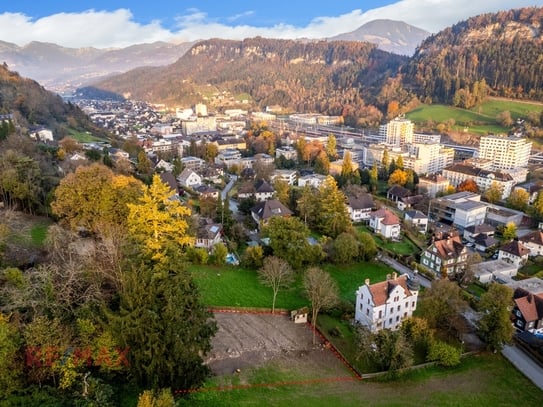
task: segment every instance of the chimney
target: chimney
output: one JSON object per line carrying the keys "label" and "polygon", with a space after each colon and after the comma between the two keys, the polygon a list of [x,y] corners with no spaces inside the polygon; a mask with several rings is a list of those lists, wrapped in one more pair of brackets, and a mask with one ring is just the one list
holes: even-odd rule
{"label": "chimney", "polygon": [[368,286],[370,285],[370,280],[371,279],[367,278],[365,280],[365,285]]}
{"label": "chimney", "polygon": [[397,279],[397,274],[398,273],[394,272],[392,274],[392,279],[395,280]]}

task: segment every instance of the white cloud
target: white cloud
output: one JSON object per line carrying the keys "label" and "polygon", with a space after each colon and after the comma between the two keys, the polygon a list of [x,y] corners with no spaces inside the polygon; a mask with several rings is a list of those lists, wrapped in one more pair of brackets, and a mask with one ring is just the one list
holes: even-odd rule
{"label": "white cloud", "polygon": [[315,18],[306,27],[298,27],[287,24],[280,24],[268,27],[257,27],[245,24],[236,25],[235,21],[256,13],[251,11],[225,18],[229,23],[225,24],[212,19],[204,12],[197,9],[191,9],[176,19],[177,27],[172,30],[165,29],[158,20],[145,24],[136,23],[129,9],[120,9],[113,11],[103,11],[89,10],[79,13],[61,13],[38,19],[33,19],[21,13],[0,13],[0,40],[23,45],[32,41],[50,42],[69,47],[93,46],[98,48],[127,46],[136,43],[147,43],[161,40],[166,41],[175,39],[185,41],[213,38],[240,39],[257,36],[279,38],[323,38],[355,30],[363,24],[376,19],[386,19],[399,20],[433,32],[477,14],[533,5],[534,0],[400,0],[394,4],[371,10],[364,11],[359,9],[337,16],[323,16]]}

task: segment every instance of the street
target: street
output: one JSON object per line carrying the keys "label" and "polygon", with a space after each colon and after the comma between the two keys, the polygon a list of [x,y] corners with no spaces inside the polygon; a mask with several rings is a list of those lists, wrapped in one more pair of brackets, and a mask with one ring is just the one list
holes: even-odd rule
{"label": "street", "polygon": [[514,346],[505,345],[502,351],[502,355],[506,358],[521,372],[527,377],[537,386],[543,391],[543,369],[536,363],[524,352],[520,349]]}

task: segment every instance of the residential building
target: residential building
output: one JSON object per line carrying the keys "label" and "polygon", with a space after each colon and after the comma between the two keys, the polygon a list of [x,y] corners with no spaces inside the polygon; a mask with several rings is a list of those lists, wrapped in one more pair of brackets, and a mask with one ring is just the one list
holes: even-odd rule
{"label": "residential building", "polygon": [[429,210],[429,216],[431,220],[452,224],[462,230],[470,226],[474,226],[484,223],[487,209],[487,205],[480,201],[480,195],[470,192],[465,191],[439,198],[435,198],[430,201]]}
{"label": "residential building", "polygon": [[274,179],[279,179],[285,182],[289,185],[295,185],[297,181],[297,171],[295,170],[281,169],[276,169],[271,177],[274,182],[276,180]]}
{"label": "residential building", "polygon": [[516,240],[510,242],[499,248],[498,255],[498,260],[504,260],[509,263],[514,265],[518,269],[524,265],[527,261],[531,250],[526,247],[520,242]]}
{"label": "residential building", "polygon": [[215,164],[223,166],[229,169],[233,166],[239,166],[242,158],[240,151],[236,149],[228,149],[220,152],[215,158]]}
{"label": "residential building", "polygon": [[428,229],[428,216],[418,210],[410,210],[405,212],[404,221],[415,229],[420,233],[426,233]]}
{"label": "residential building", "polygon": [[519,330],[529,332],[533,334],[543,334],[543,295],[535,295],[521,288],[517,288],[513,295],[514,307],[512,311],[513,321],[514,326]]}
{"label": "residential building", "polygon": [[537,198],[538,194],[543,190],[543,183],[539,182],[530,182],[522,185],[518,185],[513,189],[522,189],[526,191],[529,195],[529,199],[528,203],[533,204]]}
{"label": "residential building", "polygon": [[264,225],[273,217],[279,216],[284,217],[289,217],[294,213],[279,201],[276,199],[272,199],[267,201],[262,202],[258,202],[251,210],[251,214],[253,218],[259,226]]}
{"label": "residential building", "polygon": [[410,154],[403,158],[404,162],[404,167],[407,169],[411,169],[418,174],[433,174],[439,172],[444,168],[453,164],[454,158],[454,149],[444,147],[438,143],[432,142],[425,143],[415,143],[407,145],[403,148]]}
{"label": "residential building", "polygon": [[492,170],[505,170],[514,169],[520,167],[527,167],[530,154],[531,153],[532,143],[525,139],[513,136],[493,135],[489,135],[480,137],[480,142],[478,156],[480,158],[492,160]]}
{"label": "residential building", "polygon": [[179,190],[177,182],[175,176],[170,172],[166,171],[161,173],[160,174],[159,176],[162,182],[170,187],[171,191],[173,191],[176,196],[180,195],[179,194]]}
{"label": "residential building", "polygon": [[470,266],[474,274],[475,279],[483,284],[487,284],[495,281],[499,281],[505,279],[510,279],[517,275],[517,268],[513,265],[503,260],[495,259],[497,260],[484,261],[479,263],[473,264]]}
{"label": "residential building", "polygon": [[209,198],[218,199],[219,197],[220,192],[217,188],[207,185],[204,184],[197,186],[194,188],[196,193],[198,193],[201,198]]}
{"label": "residential building", "polygon": [[414,133],[414,124],[408,119],[402,116],[399,116],[390,121],[386,124],[380,126],[379,130],[379,134],[385,137],[386,143],[392,146],[399,147],[403,146],[405,144],[409,144],[413,143]]}
{"label": "residential building", "polygon": [[373,232],[381,235],[389,239],[396,239],[400,237],[401,225],[399,218],[388,208],[382,208],[378,210],[371,213],[369,219],[369,226],[373,231]]}
{"label": "residential building", "polygon": [[223,226],[219,223],[214,223],[209,219],[205,219],[200,222],[197,232],[195,243],[195,247],[204,248],[211,252],[214,246],[222,241],[222,234]]}
{"label": "residential building", "polygon": [[421,264],[435,273],[438,277],[446,275],[453,275],[463,270],[466,266],[468,252],[466,247],[462,243],[460,236],[451,236],[444,239],[434,241],[421,255]]}
{"label": "residential building", "polygon": [[373,332],[383,329],[388,329],[395,330],[399,328],[403,320],[410,317],[416,309],[419,290],[419,283],[417,279],[409,279],[407,275],[398,276],[394,272],[391,279],[370,285],[370,280],[366,279],[364,285],[359,287],[356,293],[355,321],[367,327]]}
{"label": "residential building", "polygon": [[525,215],[523,212],[497,205],[486,203],[487,210],[486,215],[485,222],[495,227],[504,226],[509,223],[513,223],[519,227],[522,223]]}
{"label": "residential building", "polygon": [[530,250],[530,256],[534,257],[543,255],[543,231],[539,230],[530,233],[519,238],[519,240],[524,246]]}
{"label": "residential building", "polygon": [[202,115],[202,117],[197,117],[196,120],[188,120],[182,121],[182,131],[184,135],[189,136],[194,133],[203,132],[216,131],[217,125],[216,117],[212,116],[208,116]]}
{"label": "residential building", "polygon": [[455,164],[443,169],[442,173],[443,177],[449,180],[450,184],[456,187],[468,179],[472,179],[478,187],[480,191],[484,192],[494,184],[498,186],[502,192],[501,199],[504,200],[508,198],[515,184],[515,183],[511,175],[498,171],[490,171],[463,164]]}
{"label": "residential building", "polygon": [[272,198],[275,192],[275,190],[271,184],[264,180],[259,180],[255,182],[257,183],[243,185],[238,191],[238,199],[254,198],[257,202],[261,202],[266,201]]}
{"label": "residential building", "polygon": [[194,188],[202,183],[202,179],[200,175],[199,175],[191,169],[185,168],[179,176],[178,179],[180,185],[184,187]]}
{"label": "residential building", "polygon": [[308,185],[315,188],[319,188],[319,186],[323,183],[327,176],[320,174],[307,174],[309,175],[305,175],[298,178],[298,186],[301,187]]}
{"label": "residential building", "polygon": [[230,149],[244,150],[247,148],[245,139],[241,137],[233,136],[220,136],[222,137],[217,137],[211,142],[217,146],[219,152]]}
{"label": "residential building", "polygon": [[347,195],[347,209],[349,213],[350,218],[353,223],[356,223],[369,220],[371,212],[375,206],[372,196],[368,193],[362,193],[354,195]]}
{"label": "residential building", "polygon": [[438,195],[443,194],[448,188],[450,184],[448,179],[442,176],[437,174],[432,175],[419,177],[419,182],[418,187],[420,193],[426,193],[430,198],[434,198]]}
{"label": "residential building", "polygon": [[188,169],[186,168],[196,171],[203,169],[207,166],[207,165],[206,161],[200,158],[192,156],[186,156],[188,157],[183,157],[181,158],[181,162],[183,166],[183,168]]}
{"label": "residential building", "polygon": [[[330,163],[329,170],[330,175],[338,175],[342,173],[343,165],[343,159],[339,159]],[[355,171],[359,169],[359,164],[356,162],[351,160],[351,171]]]}
{"label": "residential building", "polygon": [[276,148],[276,158],[283,157],[288,160],[292,160],[296,161],[298,158],[297,150],[291,146],[284,146]]}
{"label": "residential building", "polygon": [[463,238],[469,242],[474,242],[475,238],[480,235],[489,236],[495,236],[495,228],[489,224],[483,223],[484,224],[470,226],[464,229],[463,234]]}
{"label": "residential building", "polygon": [[398,202],[403,198],[411,196],[413,194],[409,189],[405,188],[400,185],[394,185],[388,189],[387,194],[387,199],[388,199],[396,203]]}

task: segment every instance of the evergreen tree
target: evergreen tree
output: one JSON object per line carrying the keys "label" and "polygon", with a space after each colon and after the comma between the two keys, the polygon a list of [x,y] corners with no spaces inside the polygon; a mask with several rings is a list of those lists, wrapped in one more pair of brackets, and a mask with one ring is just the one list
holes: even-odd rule
{"label": "evergreen tree", "polygon": [[191,389],[200,386],[209,373],[209,369],[203,362],[202,358],[211,348],[211,338],[216,331],[216,324],[211,320],[212,315],[200,301],[199,292],[190,275],[183,267],[180,254],[177,249],[167,248],[167,254],[159,261],[145,254],[129,256],[124,275],[123,288],[121,293],[119,311],[111,314],[111,321],[116,330],[121,346],[129,349],[128,356],[130,371],[140,386],[156,389],[169,387],[176,389]]}
{"label": "evergreen tree", "polygon": [[319,200],[317,226],[320,232],[325,235],[334,238],[341,233],[349,230],[351,226],[350,218],[345,204],[346,200],[345,196],[337,186],[336,182],[333,177],[328,176],[319,188]]}

